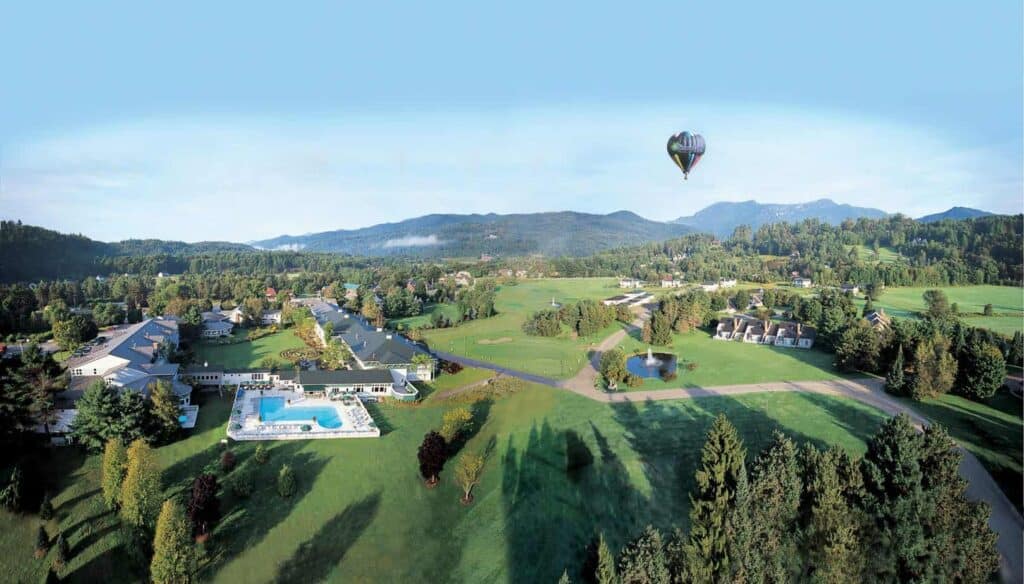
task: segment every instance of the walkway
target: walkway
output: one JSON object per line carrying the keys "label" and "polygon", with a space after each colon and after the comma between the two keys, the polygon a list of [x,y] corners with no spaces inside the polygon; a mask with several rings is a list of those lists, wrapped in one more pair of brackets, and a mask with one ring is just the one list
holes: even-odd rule
{"label": "walkway", "polygon": [[[568,380],[560,381],[452,354],[434,351],[435,356],[469,366],[493,370],[503,374],[551,387],[561,388],[596,401],[608,403],[673,400],[717,396],[733,396],[751,393],[800,392],[843,397],[856,400],[874,407],[890,415],[907,414],[918,427],[928,424],[928,420],[903,403],[884,393],[882,380],[872,378],[844,380],[799,382],[781,382],[624,392],[606,392],[596,388],[601,353],[614,347],[625,338],[630,330],[624,329],[615,332],[600,343],[592,353],[589,361],[578,374]],[[990,525],[998,535],[998,547],[1001,557],[1001,581],[1010,584],[1024,583],[1024,562],[1021,551],[1024,547],[1024,519],[976,457],[961,447],[963,458],[959,472],[968,481],[967,496],[973,500],[985,501],[991,508]],[[642,326],[643,318],[631,323],[630,328]]]}

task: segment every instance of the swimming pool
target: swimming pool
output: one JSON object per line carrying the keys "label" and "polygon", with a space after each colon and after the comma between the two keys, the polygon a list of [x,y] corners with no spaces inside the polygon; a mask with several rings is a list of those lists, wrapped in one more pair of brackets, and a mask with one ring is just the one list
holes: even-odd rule
{"label": "swimming pool", "polygon": [[318,425],[324,428],[333,429],[339,428],[343,425],[336,408],[330,405],[317,406],[311,405],[288,406],[284,397],[261,397],[259,407],[260,419],[265,422],[309,422],[315,417]]}

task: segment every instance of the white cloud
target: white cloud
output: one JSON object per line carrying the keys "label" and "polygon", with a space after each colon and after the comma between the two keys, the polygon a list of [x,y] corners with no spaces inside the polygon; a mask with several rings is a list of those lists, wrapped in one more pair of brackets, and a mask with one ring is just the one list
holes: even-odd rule
{"label": "white cloud", "polygon": [[[516,212],[567,210],[602,212],[626,209],[662,221],[691,213],[715,201],[757,199],[764,202],[800,202],[820,198],[918,215],[959,204],[1003,212],[1021,212],[1020,144],[974,144],[927,129],[833,113],[772,108],[681,104],[676,105],[500,111],[485,113],[416,113],[384,117],[343,115],[285,122],[262,118],[201,118],[150,120],[72,132],[65,135],[6,146],[0,166],[0,215],[108,240],[132,237],[248,241],[281,235],[360,227],[429,213]],[[667,136],[683,127],[700,131],[708,140],[708,153],[686,182],[663,151]]]}
{"label": "white cloud", "polygon": [[442,243],[434,233],[427,236],[409,236],[386,240],[381,247],[385,248],[414,247],[425,247],[438,245]]}

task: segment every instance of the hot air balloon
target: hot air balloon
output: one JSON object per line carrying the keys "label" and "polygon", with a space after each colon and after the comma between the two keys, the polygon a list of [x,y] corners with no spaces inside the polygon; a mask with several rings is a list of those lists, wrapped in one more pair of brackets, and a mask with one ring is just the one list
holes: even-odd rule
{"label": "hot air balloon", "polygon": [[692,134],[687,131],[676,134],[670,137],[667,144],[667,150],[670,157],[684,174],[684,179],[688,179],[688,174],[696,165],[705,152],[705,142],[703,137],[698,134]]}

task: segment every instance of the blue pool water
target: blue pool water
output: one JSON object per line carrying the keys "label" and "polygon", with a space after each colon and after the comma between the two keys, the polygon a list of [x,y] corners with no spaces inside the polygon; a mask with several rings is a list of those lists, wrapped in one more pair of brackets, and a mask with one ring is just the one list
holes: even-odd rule
{"label": "blue pool water", "polygon": [[325,428],[332,429],[340,428],[343,424],[335,408],[330,406],[307,406],[303,405],[287,406],[284,397],[262,397],[260,401],[260,416],[263,421],[270,422],[310,422],[315,416],[317,425]]}

